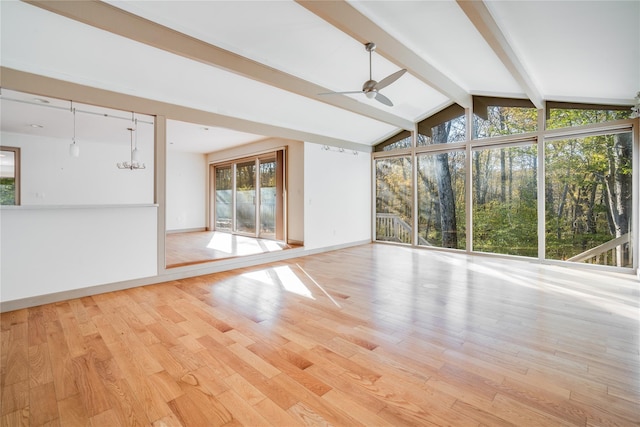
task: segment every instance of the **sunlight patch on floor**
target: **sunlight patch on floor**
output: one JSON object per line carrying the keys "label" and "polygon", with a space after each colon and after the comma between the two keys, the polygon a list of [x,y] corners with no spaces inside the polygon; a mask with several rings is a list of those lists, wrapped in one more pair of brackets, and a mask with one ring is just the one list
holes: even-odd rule
{"label": "sunlight patch on floor", "polygon": [[246,273],[242,274],[242,277],[248,278],[270,286],[275,286],[280,287],[286,291],[311,299],[315,299],[310,290],[291,269],[289,266],[280,266]]}
{"label": "sunlight patch on floor", "polygon": [[233,237],[231,234],[221,233],[215,233],[212,237],[209,243],[207,244],[207,248],[216,250],[227,253],[232,253],[233,249]]}
{"label": "sunlight patch on floor", "polygon": [[256,254],[260,253],[278,251],[282,250],[283,248],[278,242],[274,241],[256,239],[256,238],[235,235],[227,233],[215,233],[209,242],[206,247],[218,251],[239,256]]}
{"label": "sunlight patch on floor", "polygon": [[315,299],[311,292],[291,269],[290,267],[286,266],[278,267],[273,269],[277,276],[280,282],[284,289],[288,291],[311,299]]}
{"label": "sunlight patch on floor", "polygon": [[[523,270],[521,275],[514,273],[512,268],[508,274],[492,266],[488,266],[476,264],[470,264],[466,267],[472,271],[482,273],[504,282],[547,293],[559,294],[589,303],[607,312],[633,319],[638,319],[638,305],[614,301],[607,297],[598,295],[592,292],[588,293],[583,291],[580,284],[593,280],[593,272],[573,270],[562,271],[563,274],[571,273],[571,280],[564,280],[561,275],[546,274],[542,276],[529,270]],[[603,275],[602,283],[603,289],[607,286]]]}
{"label": "sunlight patch on floor", "polygon": [[298,264],[295,265],[304,273],[306,277],[310,280],[329,298],[331,302],[339,308],[341,308],[340,304],[320,285],[317,281]]}

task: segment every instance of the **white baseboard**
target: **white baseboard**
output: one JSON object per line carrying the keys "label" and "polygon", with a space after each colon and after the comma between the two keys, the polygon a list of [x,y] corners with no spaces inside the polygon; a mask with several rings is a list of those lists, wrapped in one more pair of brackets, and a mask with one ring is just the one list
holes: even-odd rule
{"label": "white baseboard", "polygon": [[207,231],[207,227],[199,227],[195,228],[181,229],[167,230],[166,233],[169,234],[181,233],[192,232],[202,232]]}

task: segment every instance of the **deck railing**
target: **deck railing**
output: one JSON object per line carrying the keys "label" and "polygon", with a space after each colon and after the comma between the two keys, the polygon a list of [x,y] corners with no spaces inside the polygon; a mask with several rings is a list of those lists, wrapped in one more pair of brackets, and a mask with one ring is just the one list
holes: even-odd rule
{"label": "deck railing", "polygon": [[376,240],[389,241],[408,244],[412,243],[412,231],[411,226],[395,214],[388,214],[380,213],[376,215]]}
{"label": "deck railing", "polygon": [[583,262],[602,265],[613,265],[621,267],[627,266],[630,262],[630,256],[629,252],[630,242],[630,233],[626,234],[595,247],[568,259],[567,261],[578,262]]}
{"label": "deck railing", "polygon": [[[566,261],[581,262],[603,265],[628,266],[630,262],[630,233],[624,235],[609,241],[568,259]],[[388,241],[400,243],[411,244],[413,231],[411,226],[396,214],[382,213],[376,213],[376,240],[381,241]],[[419,245],[432,246],[427,240],[419,235],[418,240]]]}
{"label": "deck railing", "polygon": [[[411,244],[413,231],[410,225],[396,214],[378,213],[376,215],[376,240],[383,241],[391,241],[401,243]],[[418,237],[419,245],[432,246],[429,242],[420,236]]]}

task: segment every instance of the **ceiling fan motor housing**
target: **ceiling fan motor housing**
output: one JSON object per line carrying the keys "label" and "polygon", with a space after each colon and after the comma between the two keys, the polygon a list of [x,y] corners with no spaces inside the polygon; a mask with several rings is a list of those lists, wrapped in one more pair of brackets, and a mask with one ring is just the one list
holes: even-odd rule
{"label": "ceiling fan motor housing", "polygon": [[370,99],[374,98],[378,90],[374,87],[377,85],[377,81],[373,80],[369,80],[364,83],[362,90],[365,94]]}

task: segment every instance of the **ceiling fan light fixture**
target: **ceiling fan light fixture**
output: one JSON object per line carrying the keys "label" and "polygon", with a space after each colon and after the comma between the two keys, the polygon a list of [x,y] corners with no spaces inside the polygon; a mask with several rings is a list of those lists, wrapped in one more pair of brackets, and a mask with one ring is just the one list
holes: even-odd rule
{"label": "ceiling fan light fixture", "polygon": [[376,96],[376,91],[372,90],[365,92],[366,97],[370,99],[374,99]]}

